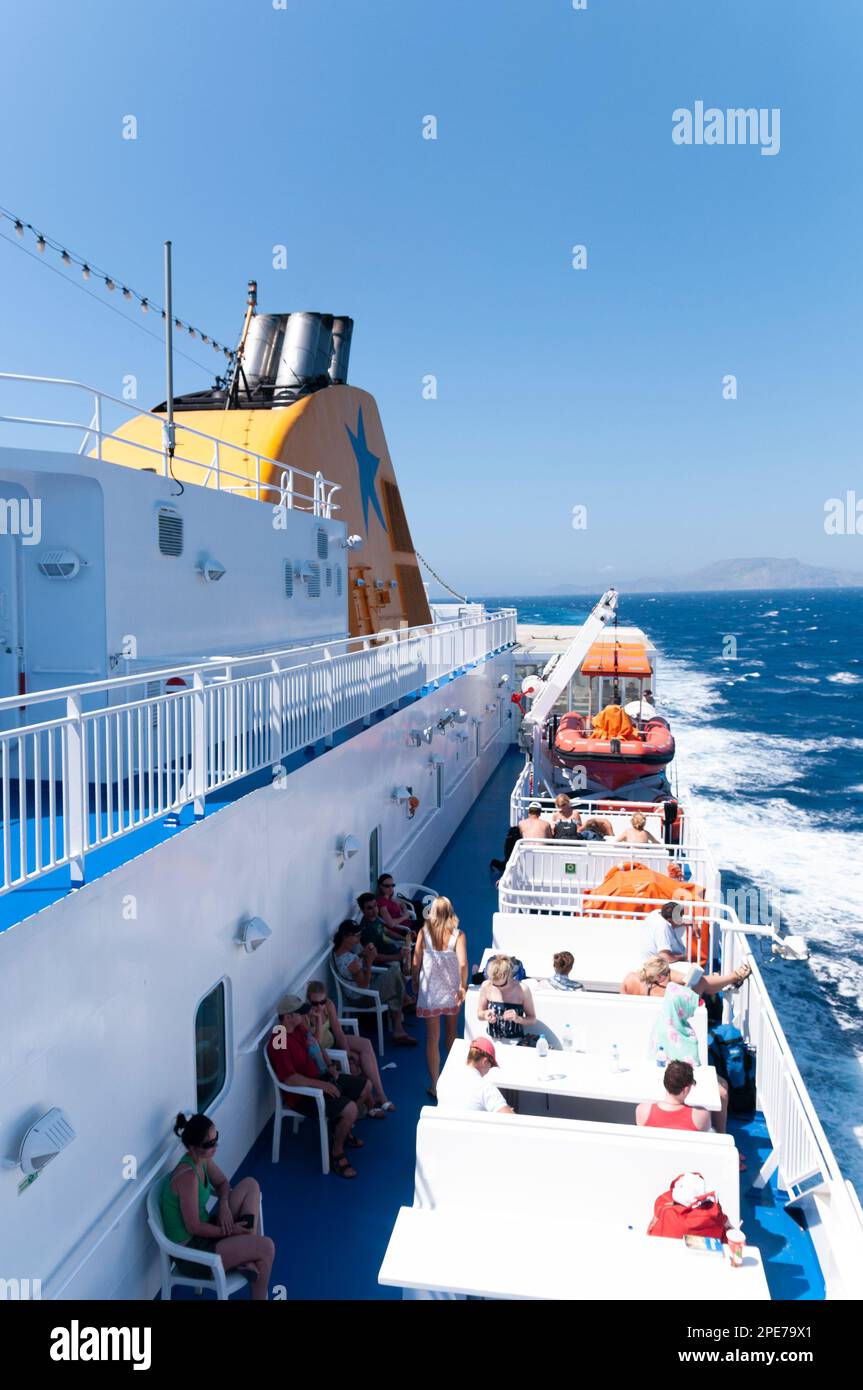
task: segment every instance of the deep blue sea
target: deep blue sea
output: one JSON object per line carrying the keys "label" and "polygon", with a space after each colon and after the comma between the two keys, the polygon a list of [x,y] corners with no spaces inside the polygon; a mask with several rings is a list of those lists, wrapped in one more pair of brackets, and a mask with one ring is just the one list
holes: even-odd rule
{"label": "deep blue sea", "polygon": [[[780,962],[764,951],[763,968],[774,1003],[839,1162],[863,1198],[863,590],[709,593],[621,597],[618,621],[641,626],[658,648],[656,699],[676,734],[679,777],[693,791],[726,886],[751,886],[779,896],[783,926],[806,937],[812,954],[808,963]],[[490,606],[516,606],[520,623],[575,624],[583,619],[599,595],[565,598],[508,597],[486,600]]]}

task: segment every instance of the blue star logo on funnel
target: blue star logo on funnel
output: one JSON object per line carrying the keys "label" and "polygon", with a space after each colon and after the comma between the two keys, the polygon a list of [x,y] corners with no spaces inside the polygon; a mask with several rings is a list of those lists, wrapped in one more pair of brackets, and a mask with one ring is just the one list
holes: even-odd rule
{"label": "blue star logo on funnel", "polygon": [[355,435],[349,426],[345,427],[349,435],[357,463],[366,534],[368,534],[368,523],[369,503],[371,503],[385,532],[387,528],[375,489],[375,481],[380,459],[369,450],[366,438],[362,407],[358,411],[357,431]]}

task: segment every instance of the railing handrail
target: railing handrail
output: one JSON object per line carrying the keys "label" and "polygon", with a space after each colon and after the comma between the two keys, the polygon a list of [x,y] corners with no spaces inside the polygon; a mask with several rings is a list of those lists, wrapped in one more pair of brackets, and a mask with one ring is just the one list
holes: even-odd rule
{"label": "railing handrail", "polygon": [[[443,636],[452,631],[483,627],[493,620],[510,618],[516,609],[495,610],[481,618],[456,619],[437,624],[431,623],[404,629],[390,629],[386,641],[374,641],[385,634],[340,637],[304,646],[287,647],[236,656],[222,655],[176,666],[130,671],[125,674],[82,684],[57,687],[48,690],[27,692],[0,698],[0,712],[66,698],[72,694],[83,696],[153,682],[229,669],[234,679],[234,668],[291,657],[303,658],[306,654],[321,651],[322,656],[299,661],[296,666],[330,662],[338,657],[360,655],[363,650],[382,649],[425,637]],[[331,648],[350,643],[370,643],[359,651],[332,653]],[[152,698],[173,698],[167,695]]]}
{"label": "railing handrail", "polygon": [[[208,795],[266,770],[279,777],[286,759],[317,743],[332,747],[336,735],[410,696],[508,650],[515,642],[515,615],[511,612],[424,627],[408,633],[391,632],[391,641],[334,654],[327,647],[289,648],[287,665],[258,654],[154,672],[129,673],[83,685],[5,698],[0,709],[15,716],[15,725],[0,734],[0,894],[33,882],[68,864],[75,884],[83,881],[86,856],[106,844],[191,805],[200,819]],[[18,711],[28,703],[61,705],[56,717],[22,724]],[[117,699],[88,700],[107,691],[120,691]],[[173,691],[161,682],[184,673]],[[159,676],[155,691],[146,689]]]}
{"label": "railing handrail", "polygon": [[[163,428],[166,422],[165,417],[152,411],[134,406],[129,402],[88,384],[71,379],[47,377],[29,374],[0,372],[0,381],[21,381],[76,389],[117,405],[133,417],[147,417]],[[210,443],[216,443],[221,448],[230,449],[274,466],[315,483],[318,479],[317,475],[296,466],[260,453],[248,447],[224,440],[184,423],[180,420],[175,420],[175,431],[183,430]],[[104,433],[93,424],[44,420],[32,420],[25,417],[11,417],[0,415],[0,421],[42,424],[56,424],[79,429],[91,434],[100,434],[106,439],[117,438],[111,432]],[[340,489],[341,485],[324,478],[323,483],[334,490]],[[138,442],[118,438],[117,443],[138,447]],[[141,447],[160,454],[162,450],[152,450],[152,446],[141,444]],[[247,480],[251,486],[254,480]],[[205,468],[211,465],[200,464]]]}

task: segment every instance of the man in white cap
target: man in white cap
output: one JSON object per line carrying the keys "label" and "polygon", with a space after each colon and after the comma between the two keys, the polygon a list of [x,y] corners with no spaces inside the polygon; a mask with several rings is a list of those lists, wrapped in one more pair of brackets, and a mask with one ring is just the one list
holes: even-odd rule
{"label": "man in white cap", "polygon": [[537,839],[554,838],[551,823],[542,817],[542,806],[538,800],[532,800],[528,806],[528,816],[519,822],[519,828],[523,839]]}
{"label": "man in white cap", "polygon": [[447,1111],[473,1111],[491,1113],[514,1113],[488,1075],[491,1069],[498,1066],[494,1044],[488,1037],[477,1037],[470,1044],[465,1066],[446,1067],[438,1082],[437,1090],[438,1108]]}

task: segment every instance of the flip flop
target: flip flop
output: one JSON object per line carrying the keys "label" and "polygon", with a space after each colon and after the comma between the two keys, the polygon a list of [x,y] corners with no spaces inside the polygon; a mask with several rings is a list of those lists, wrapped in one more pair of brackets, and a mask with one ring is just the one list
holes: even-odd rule
{"label": "flip flop", "polygon": [[404,1047],[417,1047],[417,1039],[404,1035],[406,1036],[396,1037],[392,1040],[394,1045]]}
{"label": "flip flop", "polygon": [[364,1147],[364,1141],[351,1133],[344,1140],[346,1148],[359,1149]]}
{"label": "flip flop", "polygon": [[395,1112],[396,1108],[393,1102],[388,1099],[381,1104],[380,1109],[385,1112],[390,1111]]}
{"label": "flip flop", "polygon": [[380,1106],[376,1106],[369,1109],[367,1113],[369,1117],[377,1119],[386,1118],[384,1108]]}
{"label": "flip flop", "polygon": [[745,963],[733,973],[738,977],[733,986],[734,990],[739,990],[742,985],[752,972],[749,963]]}
{"label": "flip flop", "polygon": [[332,1174],[345,1179],[353,1179],[358,1176],[356,1172],[351,1166],[345,1155],[331,1155],[331,1163],[330,1170]]}

